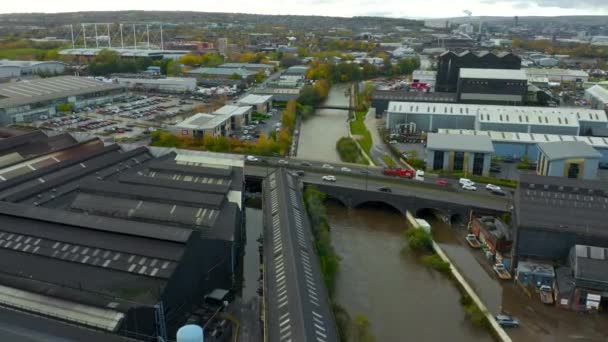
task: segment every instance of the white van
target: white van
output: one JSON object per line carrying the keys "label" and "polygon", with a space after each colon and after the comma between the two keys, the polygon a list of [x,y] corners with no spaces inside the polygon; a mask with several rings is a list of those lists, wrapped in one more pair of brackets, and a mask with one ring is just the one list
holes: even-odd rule
{"label": "white van", "polygon": [[422,170],[416,170],[415,178],[413,178],[417,181],[419,181],[423,182],[424,180],[425,172]]}
{"label": "white van", "polygon": [[460,186],[468,184],[469,185],[475,185],[475,183],[469,179],[464,178],[460,178],[459,180],[459,184],[462,185]]}

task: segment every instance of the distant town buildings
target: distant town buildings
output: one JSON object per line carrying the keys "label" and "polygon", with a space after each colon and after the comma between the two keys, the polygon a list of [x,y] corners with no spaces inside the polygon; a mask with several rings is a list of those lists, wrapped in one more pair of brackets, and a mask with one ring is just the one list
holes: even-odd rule
{"label": "distant town buildings", "polygon": [[66,69],[66,64],[58,61],[29,61],[7,60],[0,60],[0,79],[7,79],[33,75],[54,76],[59,75],[64,73]]}

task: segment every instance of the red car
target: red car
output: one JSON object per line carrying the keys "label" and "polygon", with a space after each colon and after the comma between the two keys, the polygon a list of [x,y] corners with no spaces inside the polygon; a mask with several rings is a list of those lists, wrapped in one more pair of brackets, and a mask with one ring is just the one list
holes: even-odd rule
{"label": "red car", "polygon": [[438,179],[436,182],[436,184],[444,186],[447,186],[448,184],[448,180],[444,179]]}

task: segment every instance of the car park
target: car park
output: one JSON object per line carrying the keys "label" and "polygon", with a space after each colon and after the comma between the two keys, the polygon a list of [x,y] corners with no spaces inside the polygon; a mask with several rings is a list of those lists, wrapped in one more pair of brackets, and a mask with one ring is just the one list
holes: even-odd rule
{"label": "car park", "polygon": [[326,175],[322,177],[322,180],[325,181],[332,182],[336,182],[336,177],[331,175]]}

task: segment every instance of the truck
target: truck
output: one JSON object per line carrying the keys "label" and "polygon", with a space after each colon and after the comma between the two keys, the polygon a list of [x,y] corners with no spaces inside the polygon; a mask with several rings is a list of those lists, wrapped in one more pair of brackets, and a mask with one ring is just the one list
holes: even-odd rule
{"label": "truck", "polygon": [[383,172],[384,175],[400,177],[405,178],[412,178],[416,175],[415,174],[414,170],[409,169],[395,168],[385,168],[384,167]]}
{"label": "truck", "polygon": [[539,289],[539,293],[541,302],[545,304],[553,304],[554,302],[553,295],[553,291],[551,287],[547,285],[542,285]]}

